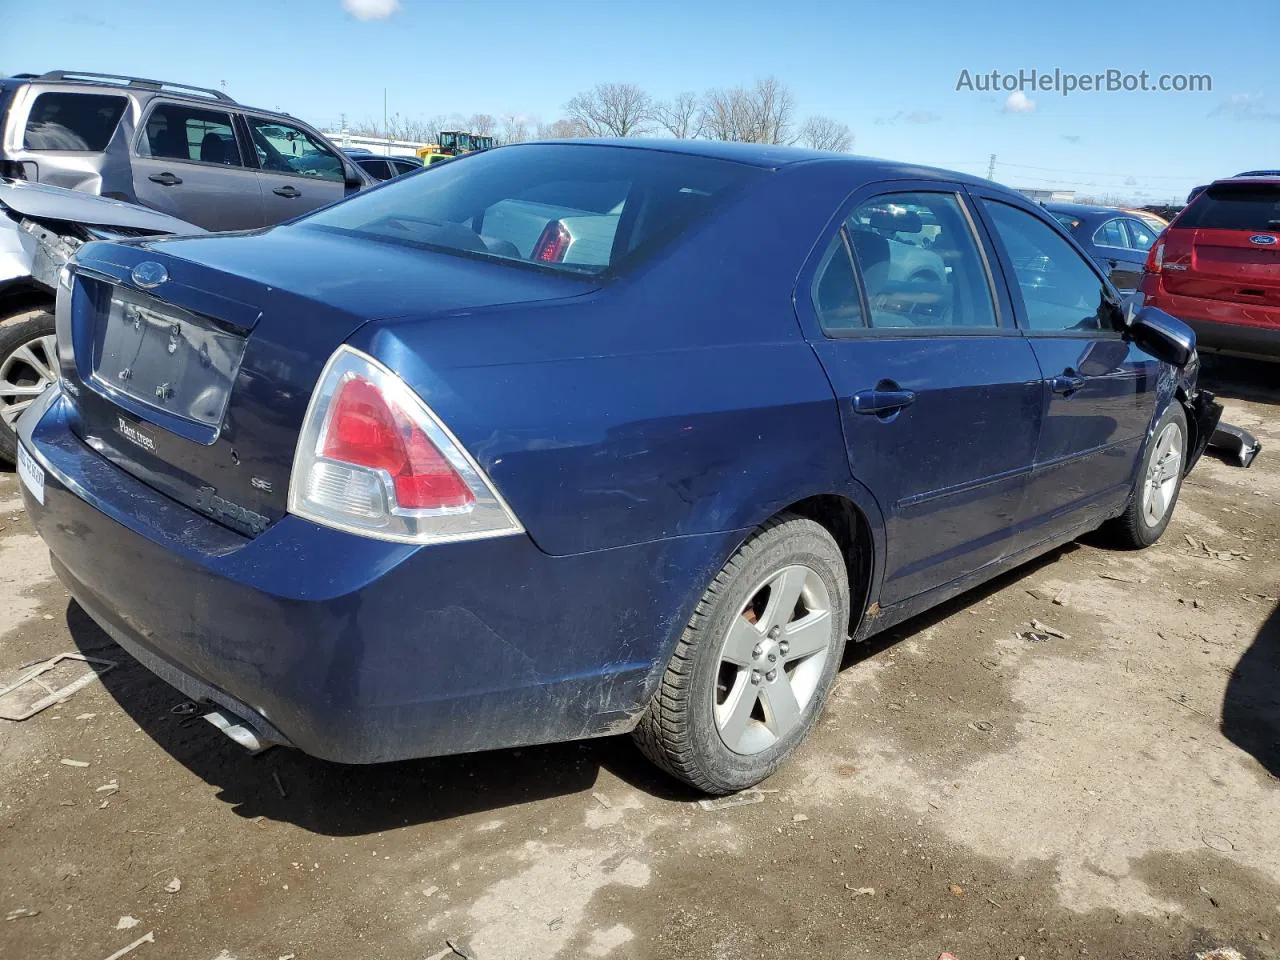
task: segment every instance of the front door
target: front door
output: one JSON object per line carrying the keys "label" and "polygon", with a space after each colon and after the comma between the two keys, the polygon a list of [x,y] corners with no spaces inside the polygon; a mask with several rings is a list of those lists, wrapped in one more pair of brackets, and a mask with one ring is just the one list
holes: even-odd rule
{"label": "front door", "polygon": [[1042,390],[1048,408],[1036,449],[1035,466],[1028,491],[1026,520],[1050,536],[1099,520],[1123,503],[1133,483],[1133,473],[1155,411],[1159,361],[1122,338],[1117,298],[1090,263],[1048,219],[1030,210],[992,196],[983,198],[982,207],[1000,244],[1002,265],[1017,296],[1016,308],[1043,373]]}
{"label": "front door", "polygon": [[257,155],[266,223],[270,225],[294,218],[343,197],[346,191],[344,165],[336,153],[304,128],[272,119],[246,115],[250,137]]}
{"label": "front door", "polygon": [[246,166],[229,112],[164,101],[154,103],[136,139],[132,164],[134,192],[140,203],[210,230],[237,230],[263,226],[263,206],[257,172]]}
{"label": "front door", "polygon": [[1043,401],[1039,371],[1029,343],[1013,324],[1010,303],[997,292],[962,192],[935,184],[896,184],[893,191],[854,196],[843,222],[805,278],[797,302],[838,399],[852,474],[876,496],[886,524],[886,562],[880,602],[892,604],[946,583],[1012,553],[1026,544],[1017,522],[1039,431]]}

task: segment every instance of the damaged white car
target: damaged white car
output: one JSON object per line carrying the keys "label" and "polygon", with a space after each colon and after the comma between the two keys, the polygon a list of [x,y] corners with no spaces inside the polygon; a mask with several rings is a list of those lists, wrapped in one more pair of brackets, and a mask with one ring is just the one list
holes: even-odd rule
{"label": "damaged white car", "polygon": [[58,368],[53,308],[60,269],[83,243],[93,240],[204,233],[201,227],[143,207],[57,187],[8,179],[0,181],[0,462],[14,463],[16,438],[13,427],[21,413],[56,377]]}

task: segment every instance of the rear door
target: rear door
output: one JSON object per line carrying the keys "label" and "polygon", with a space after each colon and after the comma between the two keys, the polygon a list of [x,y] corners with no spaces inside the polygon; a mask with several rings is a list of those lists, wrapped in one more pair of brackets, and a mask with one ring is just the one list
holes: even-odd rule
{"label": "rear door", "polygon": [[263,204],[256,172],[245,164],[243,146],[236,135],[231,114],[224,110],[160,100],[152,103],[134,140],[133,175],[134,192],[140,203],[211,230],[238,230],[263,226]]}
{"label": "rear door", "polygon": [[258,175],[264,204],[265,220],[268,225],[288,220],[342,198],[346,193],[343,163],[336,151],[303,127],[270,118],[246,114],[245,118],[259,167]]}
{"label": "rear door", "polygon": [[1095,259],[1118,291],[1128,293],[1135,291],[1140,280],[1145,260],[1145,248],[1135,250],[1126,223],[1129,218],[1113,217],[1102,224],[1095,230],[1092,239],[1095,250]]}
{"label": "rear door", "polygon": [[1049,538],[1101,517],[1128,496],[1133,472],[1155,410],[1159,362],[1121,337],[1118,299],[1094,266],[1049,219],[1004,195],[978,192],[985,217],[998,246],[1002,269],[1015,296],[1017,314],[1044,374],[1040,387],[1047,410],[1039,436],[1023,519]]}
{"label": "rear door", "polygon": [[1223,183],[1210,186],[1178,218],[1167,234],[1162,277],[1164,288],[1172,294],[1280,309],[1280,179],[1270,183],[1246,182],[1239,184]]}
{"label": "rear door", "polygon": [[1013,322],[1010,302],[995,282],[960,187],[933,181],[905,181],[856,192],[802,277],[796,300],[806,331],[836,393],[852,473],[874,493],[885,518],[887,554],[881,600],[887,604],[913,597],[1017,551],[1026,541],[1017,524],[1040,425],[1044,396],[1033,351]]}

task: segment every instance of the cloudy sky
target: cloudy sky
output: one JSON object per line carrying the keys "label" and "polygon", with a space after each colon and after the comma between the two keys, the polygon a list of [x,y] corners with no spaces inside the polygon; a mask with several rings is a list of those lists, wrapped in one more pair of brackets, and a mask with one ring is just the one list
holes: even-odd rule
{"label": "cloudy sky", "polygon": [[[1189,29],[1203,20],[1204,4],[1165,0],[1155,16],[1150,3],[912,3],[908,17],[900,4],[695,0],[604,3],[585,0],[222,0],[218,4],[181,0],[60,0],[52,7],[27,3],[8,10],[0,44],[0,72],[70,69],[122,72],[226,89],[244,103],[284,109],[324,127],[348,117],[382,117],[384,88],[391,113],[421,118],[450,113],[515,113],[551,121],[571,96],[599,81],[634,81],[658,97],[743,83],[773,73],[793,90],[801,113],[827,114],[852,127],[859,153],[923,162],[985,175],[990,154],[996,154],[996,179],[1015,186],[1055,186],[1146,201],[1180,199],[1195,184],[1255,167],[1280,167],[1280,91],[1274,67],[1274,42],[1280,14],[1267,4],[1215,4],[1215,18],[1233,25],[1228,31]],[[1057,92],[979,88],[984,75],[1034,70],[1089,74],[1114,69],[1131,74],[1208,74],[1213,89],[1199,92]]]}

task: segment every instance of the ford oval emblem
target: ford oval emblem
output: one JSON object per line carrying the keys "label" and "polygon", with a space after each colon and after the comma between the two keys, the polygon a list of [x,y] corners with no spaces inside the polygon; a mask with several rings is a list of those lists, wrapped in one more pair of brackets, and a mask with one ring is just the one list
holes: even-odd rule
{"label": "ford oval emblem", "polygon": [[132,270],[130,275],[134,283],[139,287],[145,289],[155,288],[168,280],[168,274],[166,269],[162,264],[152,261],[145,261],[136,265]]}
{"label": "ford oval emblem", "polygon": [[1251,243],[1259,245],[1274,245],[1278,242],[1276,237],[1271,235],[1254,235],[1249,238]]}

